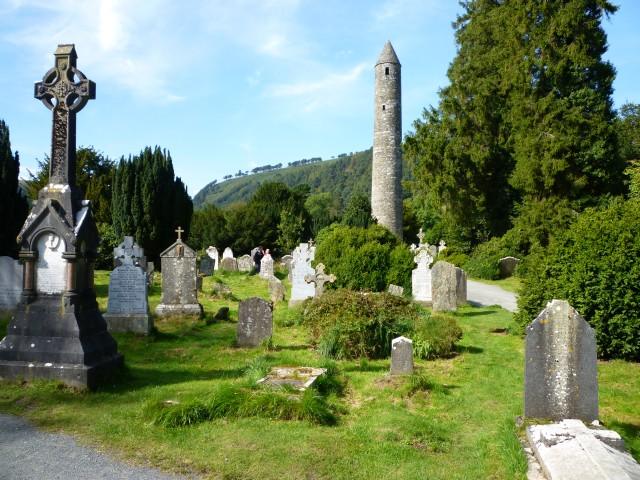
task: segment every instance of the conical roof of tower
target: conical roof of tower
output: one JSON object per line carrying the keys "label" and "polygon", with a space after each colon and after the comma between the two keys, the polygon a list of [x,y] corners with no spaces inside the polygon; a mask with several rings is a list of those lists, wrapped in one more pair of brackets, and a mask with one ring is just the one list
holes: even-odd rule
{"label": "conical roof of tower", "polygon": [[401,65],[395,51],[390,41],[387,41],[381,52],[377,61],[376,65],[385,63],[389,63]]}

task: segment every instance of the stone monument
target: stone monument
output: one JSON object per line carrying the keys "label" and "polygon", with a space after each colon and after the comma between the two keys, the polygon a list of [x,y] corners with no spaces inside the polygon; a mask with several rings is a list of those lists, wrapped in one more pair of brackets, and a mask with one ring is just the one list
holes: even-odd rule
{"label": "stone monument", "polygon": [[417,265],[416,269],[412,270],[412,294],[414,301],[426,304],[432,303],[432,273],[430,267],[434,257],[430,253],[428,244],[423,243],[424,235],[421,228],[418,236],[419,240],[419,244],[417,248],[413,248],[414,256],[414,261]]}
{"label": "stone monument", "polygon": [[307,274],[304,279],[306,283],[314,283],[314,298],[318,298],[323,295],[324,291],[324,287],[325,283],[331,283],[335,282],[336,278],[333,274],[328,275],[324,272],[325,268],[324,264],[320,263],[316,266],[314,274]]}
{"label": "stone monument", "polygon": [[413,359],[412,340],[401,336],[392,340],[391,353],[391,364],[390,373],[393,375],[409,375],[413,373]]}
{"label": "stone monument", "polygon": [[226,247],[224,251],[223,252],[222,258],[234,258],[234,255],[232,250],[230,247]]}
{"label": "stone monument", "polygon": [[403,226],[402,222],[403,214],[402,197],[402,161],[401,88],[401,65],[391,43],[387,41],[375,65],[375,101],[372,175],[372,192],[371,196],[372,216],[377,219],[378,223],[386,227],[401,239]]}
{"label": "stone monument", "polygon": [[237,258],[237,266],[239,271],[244,272],[252,272],[254,268],[254,263],[250,255],[246,254],[245,254]]}
{"label": "stone monument", "polygon": [[142,267],[146,272],[147,266],[146,258],[144,254],[144,249],[137,244],[132,236],[125,236],[122,243],[118,247],[114,248],[114,266],[116,267],[122,265],[125,257],[129,260],[132,260],[132,263],[126,263],[129,264],[136,265]]}
{"label": "stone monument", "polygon": [[23,270],[18,261],[10,257],[4,256],[0,256],[0,312],[5,311],[13,311],[17,306],[21,298],[23,281]]}
{"label": "stone monument", "polygon": [[200,259],[199,272],[204,276],[209,276],[213,275],[215,264],[214,260],[207,255]]}
{"label": "stone monument", "polygon": [[214,264],[214,271],[219,269],[219,254],[217,248],[213,246],[209,246],[206,250],[207,255],[213,260]]}
{"label": "stone monument", "polygon": [[457,306],[463,306],[467,304],[467,275],[465,271],[459,267],[455,267],[456,277],[456,288]]}
{"label": "stone monument", "polygon": [[8,334],[0,343],[0,378],[40,378],[57,380],[76,387],[94,388],[109,374],[123,365],[123,357],[118,352],[116,343],[107,330],[107,325],[97,305],[94,288],[93,263],[96,257],[99,238],[89,201],[81,199],[83,195],[76,185],[76,150],[75,145],[76,115],[95,94],[95,84],[76,68],[77,57],[74,45],[59,45],[55,53],[55,64],[35,86],[35,96],[53,113],[52,144],[48,183],[39,191],[38,198],[16,239],[20,247],[19,255],[23,265],[23,286],[21,300],[8,326]]}
{"label": "stone monument", "polygon": [[111,272],[109,286],[109,292],[107,312],[104,317],[111,332],[130,332],[147,335],[153,328],[153,321],[149,315],[148,306],[148,289],[147,275],[141,267],[134,264],[130,256],[128,261],[124,261]]}
{"label": "stone monument", "polygon": [[598,419],[598,392],[596,342],[594,330],[567,301],[553,299],[526,330],[525,373],[525,392],[524,401],[525,417],[557,420],[566,419],[578,419],[590,422]]}
{"label": "stone monument", "polygon": [[404,287],[393,284],[389,284],[387,292],[392,295],[399,297],[403,297],[404,293]]}
{"label": "stone monument", "polygon": [[271,300],[274,304],[285,299],[285,290],[283,284],[277,277],[273,276],[269,278],[269,291]]}
{"label": "stone monument", "polygon": [[229,271],[234,272],[238,271],[238,263],[236,259],[231,257],[223,257],[221,261],[220,262],[220,270],[225,271]]}
{"label": "stone monument", "polygon": [[312,298],[316,295],[314,285],[306,282],[304,278],[308,275],[315,275],[315,270],[310,266],[315,256],[315,246],[309,243],[302,243],[293,251],[293,259],[291,263],[291,280],[292,284],[289,302],[289,306],[295,305],[308,298]]}
{"label": "stone monument", "polygon": [[269,279],[269,278],[274,276],[274,262],[273,258],[270,253],[266,252],[261,260],[260,265],[260,271],[259,276],[263,278]]}
{"label": "stone monument", "polygon": [[456,272],[456,268],[453,264],[443,261],[439,261],[434,264],[432,271],[432,309],[434,312],[441,311],[455,311],[458,304],[458,277]]}
{"label": "stone monument", "polygon": [[156,309],[156,314],[162,316],[178,314],[183,315],[202,315],[203,310],[197,299],[197,281],[196,252],[182,241],[181,235],[184,231],[180,227],[175,231],[178,235],[177,241],[160,254],[162,274],[162,297],[161,302]]}
{"label": "stone monument", "polygon": [[270,338],[272,334],[273,324],[272,311],[273,313],[273,304],[263,299],[256,297],[252,297],[240,302],[238,313],[237,338],[237,345],[241,347],[254,347],[259,345],[264,341]]}
{"label": "stone monument", "polygon": [[510,256],[500,258],[499,263],[499,270],[500,278],[507,278],[513,276],[520,261],[520,259]]}

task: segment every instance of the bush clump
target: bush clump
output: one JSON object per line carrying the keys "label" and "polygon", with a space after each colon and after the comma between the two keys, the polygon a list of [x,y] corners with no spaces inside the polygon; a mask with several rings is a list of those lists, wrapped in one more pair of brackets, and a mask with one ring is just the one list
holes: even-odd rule
{"label": "bush clump", "polygon": [[640,360],[640,234],[640,203],[636,200],[614,200],[606,208],[586,209],[568,229],[552,238],[548,247],[529,257],[527,272],[523,279],[523,287],[519,297],[519,311],[515,317],[522,329],[536,317],[549,301],[555,298],[567,300],[596,330],[598,353],[601,358],[622,358],[636,361]]}
{"label": "bush clump", "polygon": [[390,283],[398,284],[408,290],[411,285],[411,271],[414,267],[413,258],[409,249],[405,247],[397,237],[384,227],[374,224],[365,228],[334,224],[320,231],[317,238],[317,245],[315,257],[316,263],[323,263],[328,272],[335,274],[337,278],[332,288],[347,288],[355,290],[384,291]]}
{"label": "bush clump", "polygon": [[343,289],[326,292],[323,296],[308,304],[305,309],[303,322],[308,328],[322,355],[330,358],[343,359],[366,358],[374,359],[389,357],[392,339],[402,335],[414,339],[414,354],[421,358],[432,358],[450,355],[462,333],[453,317],[446,315],[431,315],[420,307],[403,298],[396,297],[387,293],[363,293]]}

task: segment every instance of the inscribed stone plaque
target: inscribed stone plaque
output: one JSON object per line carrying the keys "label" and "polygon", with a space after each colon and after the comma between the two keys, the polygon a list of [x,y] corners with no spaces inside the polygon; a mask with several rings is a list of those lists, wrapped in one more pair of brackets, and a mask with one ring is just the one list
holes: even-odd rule
{"label": "inscribed stone plaque", "polygon": [[312,268],[311,263],[315,255],[315,246],[311,246],[306,243],[302,243],[293,251],[293,259],[291,263],[291,279],[292,285],[289,303],[291,305],[315,296],[315,287],[313,283],[307,283],[304,278],[308,275],[314,275],[316,271]]}
{"label": "inscribed stone plaque", "polygon": [[455,268],[456,274],[456,288],[457,306],[462,306],[466,305],[467,301],[467,274],[462,268],[457,267]]}
{"label": "inscribed stone plaque", "polygon": [[432,308],[434,312],[439,311],[452,311],[456,310],[458,301],[457,298],[457,280],[456,267],[452,264],[442,261],[437,261],[432,270]]}
{"label": "inscribed stone plaque", "polygon": [[273,325],[272,313],[274,304],[258,297],[253,297],[240,302],[238,311],[237,344],[241,347],[254,347],[259,345],[265,340],[271,337],[272,333]]}
{"label": "inscribed stone plaque", "polygon": [[598,419],[598,390],[596,345],[595,332],[580,315],[567,301],[554,299],[526,329],[525,376],[525,416],[534,418],[563,419],[576,419],[591,421]]}
{"label": "inscribed stone plaque", "polygon": [[249,272],[253,271],[254,267],[254,263],[250,256],[251,255],[245,254],[239,257],[238,256],[237,262],[238,270],[242,272]]}
{"label": "inscribed stone plaque", "polygon": [[200,261],[200,266],[199,271],[202,275],[206,276],[210,276],[213,274],[214,268],[214,261],[208,256],[204,256]]}
{"label": "inscribed stone plaque", "polygon": [[61,237],[52,233],[41,235],[37,240],[38,258],[36,265],[36,288],[39,293],[50,294],[57,294],[61,293],[65,290],[66,282],[66,261],[62,258],[62,254],[65,250],[65,242]]}
{"label": "inscribed stone plaque", "polygon": [[405,375],[413,373],[413,361],[412,340],[401,336],[392,340],[391,353],[391,366],[390,373],[393,375]]}
{"label": "inscribed stone plaque", "polygon": [[259,275],[263,278],[269,278],[274,276],[274,261],[272,257],[268,252],[263,257],[260,264],[260,271]]}
{"label": "inscribed stone plaque", "polygon": [[23,284],[23,269],[18,261],[10,257],[4,256],[0,256],[0,311],[5,310],[13,310],[20,300]]}
{"label": "inscribed stone plaque", "polygon": [[111,271],[107,312],[104,316],[110,331],[139,333],[148,334],[153,327],[153,323],[148,314],[147,287],[147,274],[141,267],[128,264],[124,264]]}

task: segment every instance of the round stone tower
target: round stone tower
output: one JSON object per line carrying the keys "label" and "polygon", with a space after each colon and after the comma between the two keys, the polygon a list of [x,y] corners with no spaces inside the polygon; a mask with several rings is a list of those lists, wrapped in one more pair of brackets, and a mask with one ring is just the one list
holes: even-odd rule
{"label": "round stone tower", "polygon": [[401,145],[402,137],[401,114],[401,65],[391,43],[387,41],[375,65],[375,101],[371,204],[373,217],[377,219],[378,223],[386,227],[402,239],[402,219],[403,215],[402,198],[402,158]]}

